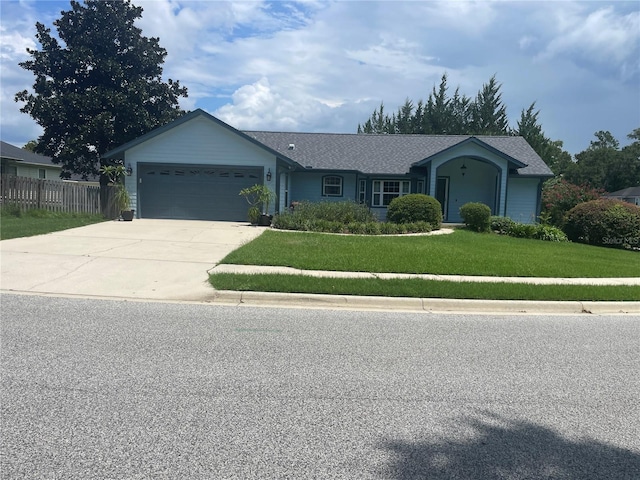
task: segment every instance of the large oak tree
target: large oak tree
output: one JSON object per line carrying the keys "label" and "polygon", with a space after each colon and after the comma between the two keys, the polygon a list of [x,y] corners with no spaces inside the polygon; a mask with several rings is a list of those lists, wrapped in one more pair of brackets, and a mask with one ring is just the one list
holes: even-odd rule
{"label": "large oak tree", "polygon": [[159,39],[145,37],[134,22],[142,16],[142,8],[132,5],[129,1],[113,0],[86,0],[84,4],[71,0],[71,10],[61,12],[61,17],[53,23],[57,30],[57,38],[51,34],[51,30],[38,21],[36,37],[42,49],[27,49],[32,58],[19,65],[35,75],[33,90],[18,92],[15,97],[16,101],[24,103],[21,111],[30,115],[45,131],[37,140],[36,152],[53,157],[54,162],[62,165],[62,176],[67,178],[73,173],[88,176],[97,175],[102,164],[100,155],[184,114],[179,105],[179,98],[187,96],[187,89],[170,79],[166,83],[162,79],[162,68],[167,52],[159,44]]}

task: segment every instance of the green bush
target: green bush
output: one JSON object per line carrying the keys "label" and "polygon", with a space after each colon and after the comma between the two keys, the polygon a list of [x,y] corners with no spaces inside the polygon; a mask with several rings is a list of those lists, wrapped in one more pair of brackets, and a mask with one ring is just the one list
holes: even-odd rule
{"label": "green bush", "polygon": [[434,198],[430,196],[422,194],[410,194],[395,198],[390,203],[387,210],[387,221],[399,224],[422,222],[427,222],[431,224],[434,229],[440,229],[442,222],[442,208],[440,202]]}
{"label": "green bush", "polygon": [[356,203],[352,201],[336,202],[326,202],[302,202],[296,205],[292,213],[295,216],[299,216],[303,218],[321,220],[319,219],[334,221],[346,224],[354,222],[370,222],[378,220],[366,205]]}
{"label": "green bush", "polygon": [[546,241],[559,242],[565,242],[569,240],[566,235],[560,228],[549,225],[538,224],[540,225],[536,225],[536,229],[533,238]]}
{"label": "green bush", "polygon": [[508,235],[509,230],[516,222],[509,217],[495,216],[490,216],[490,229],[495,232],[504,235]]}
{"label": "green bush", "polygon": [[615,248],[637,249],[640,245],[640,207],[621,201],[610,199],[600,199],[579,204],[570,210],[567,215],[564,230],[570,240],[587,244]]}
{"label": "green bush", "polygon": [[366,206],[352,202],[320,202],[316,203],[306,202],[301,202],[292,210],[275,215],[272,222],[273,228],[288,230],[331,232],[338,233],[345,230],[347,224],[377,222],[377,218]]}
{"label": "green bush", "polygon": [[564,224],[567,212],[578,204],[600,198],[603,191],[583,185],[581,186],[575,185],[563,179],[554,178],[549,180],[544,183],[542,193],[542,207],[541,218],[544,222],[561,228]]}
{"label": "green bush", "polygon": [[399,224],[388,222],[379,222],[373,214],[365,206],[349,202],[323,202],[318,204],[308,203],[298,204],[292,211],[275,215],[272,222],[273,229],[308,231],[331,233],[365,234],[370,235],[416,233],[425,233],[433,230],[432,223],[421,221],[403,224]]}
{"label": "green bush", "polygon": [[556,227],[550,225],[538,224],[525,224],[516,222],[508,217],[492,216],[490,219],[490,227],[492,231],[502,235],[506,235],[518,238],[525,238],[559,242],[563,242],[568,241],[567,237],[563,231]]}
{"label": "green bush", "polygon": [[532,224],[526,224],[514,222],[514,224],[508,229],[507,235],[517,238],[535,238],[536,232],[536,225]]}
{"label": "green bush", "polygon": [[474,231],[483,232],[489,231],[490,227],[491,210],[486,204],[471,202],[465,204],[460,207],[460,214],[466,226]]}

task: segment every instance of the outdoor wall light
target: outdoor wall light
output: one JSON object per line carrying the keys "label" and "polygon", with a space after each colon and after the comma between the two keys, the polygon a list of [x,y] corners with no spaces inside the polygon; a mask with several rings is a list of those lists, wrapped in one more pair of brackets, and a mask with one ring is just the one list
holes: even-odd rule
{"label": "outdoor wall light", "polygon": [[267,181],[271,181],[272,177],[272,174],[270,169],[268,169],[268,171],[266,175],[266,179]]}
{"label": "outdoor wall light", "polygon": [[460,168],[462,175],[463,176],[465,175],[467,168],[465,164],[463,162],[463,164]]}
{"label": "outdoor wall light", "polygon": [[131,176],[133,172],[133,170],[130,164],[129,163],[125,171],[127,176]]}

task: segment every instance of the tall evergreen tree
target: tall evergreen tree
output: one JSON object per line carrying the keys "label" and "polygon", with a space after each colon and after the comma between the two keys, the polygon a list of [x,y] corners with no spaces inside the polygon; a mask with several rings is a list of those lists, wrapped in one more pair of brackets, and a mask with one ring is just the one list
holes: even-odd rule
{"label": "tall evergreen tree", "polygon": [[472,107],[472,133],[480,135],[508,135],[509,129],[506,107],[502,101],[500,89],[502,85],[497,82],[495,74],[482,88],[478,93]]}
{"label": "tall evergreen tree", "polygon": [[535,111],[535,102],[533,102],[526,111],[522,109],[521,116],[513,133],[522,136],[540,156],[557,176],[565,172],[572,162],[571,155],[562,149],[562,141],[553,141],[546,137],[538,120],[539,111]]}
{"label": "tall evergreen tree", "polygon": [[178,105],[179,97],[187,97],[187,89],[170,79],[165,83],[162,79],[162,68],[167,52],[159,44],[159,39],[144,37],[134,23],[142,14],[142,8],[134,6],[127,0],[85,0],[84,4],[71,0],[71,10],[61,12],[61,17],[53,22],[62,44],[51,34],[51,30],[38,21],[36,37],[41,46],[40,50],[28,49],[31,59],[21,63],[21,67],[36,75],[32,93],[26,90],[16,93],[15,100],[24,103],[21,111],[30,115],[45,130],[36,147],[37,152],[51,156],[54,162],[62,165],[64,178],[75,172],[84,176],[97,175],[103,163],[100,155],[184,114]]}
{"label": "tall evergreen tree", "polygon": [[412,120],[414,107],[412,102],[407,98],[404,104],[398,111],[397,116],[396,114],[395,129],[396,133],[403,134],[409,134],[413,133],[413,124]]}

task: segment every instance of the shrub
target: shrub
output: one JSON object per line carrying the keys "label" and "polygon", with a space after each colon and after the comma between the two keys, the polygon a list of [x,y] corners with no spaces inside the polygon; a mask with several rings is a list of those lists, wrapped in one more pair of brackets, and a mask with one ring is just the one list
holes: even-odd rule
{"label": "shrub", "polygon": [[483,232],[489,231],[490,226],[491,210],[486,204],[470,202],[465,204],[460,207],[460,213],[466,226],[474,231]]}
{"label": "shrub", "polygon": [[549,225],[538,224],[536,227],[533,238],[546,241],[559,242],[565,242],[569,240],[566,235],[560,228]]}
{"label": "shrub", "polygon": [[506,235],[518,238],[525,238],[559,242],[563,242],[568,241],[567,237],[563,231],[556,227],[550,225],[538,224],[524,224],[516,222],[508,217],[492,216],[490,219],[490,226],[491,230],[499,234]]}
{"label": "shrub", "polygon": [[365,234],[370,235],[378,235],[381,233],[380,229],[380,225],[382,225],[378,222],[370,222],[365,224]]}
{"label": "shrub", "polygon": [[516,222],[509,217],[495,216],[491,216],[490,219],[490,228],[491,230],[500,234],[508,234],[509,230]]}
{"label": "shrub", "polygon": [[542,206],[541,219],[546,223],[559,227],[563,227],[567,212],[578,204],[600,198],[603,191],[599,190],[583,185],[581,186],[575,185],[563,179],[552,179],[545,182],[542,192]]}
{"label": "shrub", "polygon": [[356,222],[371,222],[377,220],[374,214],[370,211],[366,205],[356,203],[351,201],[337,202],[302,202],[296,205],[292,213],[295,216],[300,216],[308,219],[327,220],[339,222],[345,224]]}
{"label": "shrub", "polygon": [[387,221],[399,224],[419,222],[427,222],[431,224],[434,229],[440,229],[442,222],[442,208],[440,202],[434,198],[430,196],[422,194],[410,194],[393,199],[390,203],[387,210]]}
{"label": "shrub", "polygon": [[294,210],[275,215],[272,222],[273,228],[289,230],[337,232],[344,231],[347,224],[377,222],[375,215],[364,205],[353,202],[321,202],[317,203],[301,202],[295,206]]}
{"label": "shrub", "polygon": [[433,230],[431,223],[422,221],[417,222],[411,223],[403,225],[399,225],[406,227],[406,231],[398,233],[427,233]]}
{"label": "shrub", "polygon": [[610,199],[599,199],[579,204],[570,210],[567,215],[564,230],[570,240],[593,245],[617,248],[640,248],[640,207],[621,201]]}
{"label": "shrub", "polygon": [[517,238],[534,238],[536,231],[536,225],[530,224],[526,224],[516,222],[508,229],[507,235]]}

